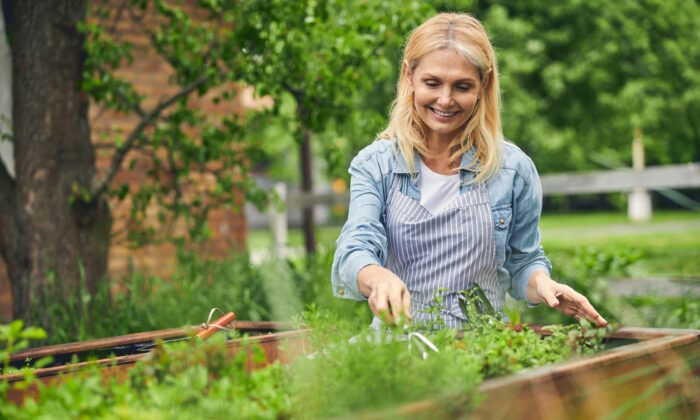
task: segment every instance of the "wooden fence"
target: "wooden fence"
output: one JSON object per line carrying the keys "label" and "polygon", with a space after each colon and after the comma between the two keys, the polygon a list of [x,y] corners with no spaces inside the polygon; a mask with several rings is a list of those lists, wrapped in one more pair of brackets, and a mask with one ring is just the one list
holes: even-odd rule
{"label": "wooden fence", "polygon": [[[642,170],[637,170],[630,168],[611,170],[554,174],[541,176],[541,180],[544,196],[598,193],[626,192],[630,193],[639,188],[651,190],[689,188],[695,188],[700,187],[700,163],[683,164],[648,167]],[[349,193],[322,193],[306,194],[299,192],[289,194],[286,200],[288,208],[304,207],[311,205],[324,205],[345,204],[349,203]]]}

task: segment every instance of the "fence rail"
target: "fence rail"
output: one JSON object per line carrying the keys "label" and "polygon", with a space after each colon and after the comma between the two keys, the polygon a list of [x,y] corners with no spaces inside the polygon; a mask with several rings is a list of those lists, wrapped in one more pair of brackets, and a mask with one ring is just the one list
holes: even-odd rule
{"label": "fence rail", "polygon": [[568,195],[592,193],[631,192],[638,188],[654,189],[679,188],[689,188],[700,187],[700,163],[671,165],[648,167],[642,170],[637,170],[629,168],[581,173],[570,173],[547,175],[541,176],[543,195]]}
{"label": "fence rail", "polygon": [[[540,176],[544,195],[570,195],[594,193],[631,192],[639,188],[651,189],[684,188],[693,188],[700,187],[700,163],[685,164],[648,167],[640,171],[630,168],[611,170],[557,174]],[[296,208],[312,205],[324,205],[345,204],[349,203],[349,193],[321,193],[307,194],[298,192],[288,194],[287,206]]]}

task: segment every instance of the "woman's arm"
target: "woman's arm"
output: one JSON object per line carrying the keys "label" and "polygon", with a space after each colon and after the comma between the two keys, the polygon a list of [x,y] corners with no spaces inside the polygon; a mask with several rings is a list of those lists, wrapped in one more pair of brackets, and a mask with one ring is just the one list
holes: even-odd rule
{"label": "woman's arm", "polygon": [[381,219],[386,200],[386,194],[381,186],[382,174],[373,153],[367,153],[363,150],[352,162],[349,169],[350,179],[350,199],[347,219],[336,242],[336,249],[333,262],[331,279],[335,296],[359,300],[363,300],[367,297],[361,293],[358,286],[358,273],[365,267],[369,265],[376,265],[381,266],[385,263],[387,248],[387,242],[386,231]]}
{"label": "woman's arm", "polygon": [[387,198],[387,191],[383,184],[385,175],[371,154],[366,155],[361,152],[352,162],[349,171],[351,178],[348,218],[338,239],[332,270],[332,285],[335,296],[359,300],[368,299],[368,303],[374,314],[387,323],[398,323],[411,318],[411,308],[409,292],[401,279],[383,266],[386,260],[387,246],[386,231],[381,219]]}
{"label": "woman's arm", "polygon": [[595,310],[586,297],[577,292],[569,286],[553,281],[550,276],[551,265],[540,245],[539,222],[542,204],[542,193],[539,177],[532,161],[528,159],[526,169],[516,188],[513,209],[514,222],[513,231],[508,244],[511,250],[511,255],[505,265],[511,274],[513,285],[517,295],[531,304],[544,303],[567,315],[572,316],[578,319],[585,318],[601,326],[607,325],[607,321]]}
{"label": "woman's arm", "polygon": [[543,272],[549,274],[552,268],[551,263],[545,255],[540,243],[541,238],[539,228],[539,224],[542,206],[542,192],[539,177],[532,161],[523,154],[517,158],[520,162],[513,180],[512,223],[506,245],[506,259],[503,267],[509,272],[511,279],[511,295],[518,300],[527,300],[528,296],[527,292],[529,281],[535,272]]}

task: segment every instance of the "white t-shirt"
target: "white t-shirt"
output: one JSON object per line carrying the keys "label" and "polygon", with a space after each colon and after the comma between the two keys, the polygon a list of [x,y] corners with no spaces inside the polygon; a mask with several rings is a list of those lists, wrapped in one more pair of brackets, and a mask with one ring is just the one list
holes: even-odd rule
{"label": "white t-shirt", "polygon": [[420,175],[418,180],[418,184],[421,198],[419,203],[432,214],[437,214],[459,196],[459,172],[452,175],[445,175],[439,174],[431,170],[421,159],[420,162]]}

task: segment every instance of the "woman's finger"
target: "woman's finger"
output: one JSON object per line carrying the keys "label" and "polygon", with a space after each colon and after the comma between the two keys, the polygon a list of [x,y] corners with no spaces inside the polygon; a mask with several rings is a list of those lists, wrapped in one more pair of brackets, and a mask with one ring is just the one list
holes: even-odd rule
{"label": "woman's finger", "polygon": [[412,318],[411,305],[411,298],[410,294],[407,289],[406,290],[404,287],[402,296],[403,302],[404,315],[406,316],[407,322],[410,322]]}
{"label": "woman's finger", "polygon": [[388,295],[388,297],[392,319],[394,324],[399,324],[401,321],[402,314],[404,310],[403,305],[403,300],[401,294],[401,289],[397,290],[392,290]]}
{"label": "woman's finger", "polygon": [[549,285],[546,286],[539,291],[540,296],[545,303],[550,307],[554,308],[558,306],[560,302],[556,297],[555,293]]}
{"label": "woman's finger", "polygon": [[379,288],[373,292],[369,299],[370,307],[373,313],[385,323],[391,323],[391,314],[389,310],[388,303],[387,294],[383,289]]}
{"label": "woman's finger", "polygon": [[590,303],[586,297],[572,289],[564,295],[571,303],[572,309],[580,316],[576,319],[585,318],[592,322],[596,323],[599,326],[606,326],[608,323],[595,309]]}

